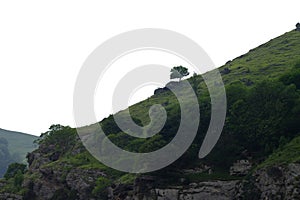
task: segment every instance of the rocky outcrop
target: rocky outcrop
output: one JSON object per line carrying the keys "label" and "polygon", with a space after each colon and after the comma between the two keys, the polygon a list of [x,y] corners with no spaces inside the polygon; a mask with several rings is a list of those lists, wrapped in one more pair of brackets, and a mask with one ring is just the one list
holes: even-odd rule
{"label": "rocky outcrop", "polygon": [[[226,200],[237,198],[241,195],[242,181],[205,181],[207,182],[192,183],[188,185],[184,186],[173,186],[169,188],[159,188],[149,189],[147,192],[143,193],[141,191],[137,193],[135,188],[133,188],[134,191],[128,193],[128,195],[123,199],[130,200],[135,200],[139,199],[152,200],[194,200],[200,199],[213,200],[217,199]],[[113,200],[119,199],[120,195],[118,194],[113,194],[111,198]]]}
{"label": "rocky outcrop", "polygon": [[[300,195],[300,163],[293,163],[288,165],[279,165],[261,168],[253,172],[249,179],[242,178],[239,180],[212,180],[193,182],[183,181],[179,181],[175,184],[156,184],[162,182],[159,178],[148,175],[138,176],[133,184],[113,183],[105,189],[106,193],[106,198],[99,198],[101,199],[120,200],[120,199],[131,200],[196,200],[201,199],[212,200],[219,199],[223,200],[236,199],[259,199],[263,200],[268,199],[299,199]],[[98,197],[94,197],[92,194],[99,177],[104,177],[108,178],[106,174],[99,169],[83,168],[73,166],[63,162],[55,162],[55,166],[50,164],[53,163],[48,155],[54,155],[51,151],[45,155],[41,150],[37,150],[27,155],[30,163],[28,172],[22,186],[29,191],[23,197],[19,195],[8,193],[4,193],[0,194],[0,199],[10,199],[14,200],[29,199],[41,200],[54,199],[74,199],[78,200],[93,199],[99,199]],[[231,175],[238,176],[242,176],[249,175],[252,165],[250,161],[245,159],[234,163],[230,170]],[[201,165],[195,168],[183,170],[183,175],[190,175],[208,172],[211,167],[206,165]],[[74,152],[81,153],[80,147],[75,147]],[[0,186],[4,187],[6,182],[1,182]],[[48,150],[54,148],[47,146]]]}
{"label": "rocky outcrop", "polygon": [[79,199],[85,199],[87,198],[87,194],[90,194],[92,191],[93,187],[95,184],[97,177],[104,176],[104,177],[107,175],[102,172],[98,170],[86,169],[73,169],[67,174],[66,179],[66,184],[71,190],[76,191]]}
{"label": "rocky outcrop", "polygon": [[[35,172],[34,177],[27,179],[23,182],[23,187],[31,190],[31,195],[29,195],[28,199],[32,199],[33,195],[37,200],[41,199],[42,200],[52,199],[55,197],[61,197],[65,195],[68,197],[71,195],[81,200],[90,199],[91,193],[95,186],[97,178],[101,176],[106,176],[101,170],[95,169],[78,169],[80,168],[69,169],[67,165],[63,167],[61,163],[61,166],[54,169],[49,167],[50,168],[41,168],[39,172]],[[69,194],[63,194],[67,192]]]}
{"label": "rocky outcrop", "polygon": [[189,174],[199,173],[208,172],[211,170],[211,167],[207,165],[203,164],[203,165],[193,168],[189,169],[184,169],[183,172]]}
{"label": "rocky outcrop", "polygon": [[202,182],[194,184],[190,184],[190,188],[182,190],[179,191],[179,200],[203,199],[213,200],[214,199],[218,199],[222,200],[233,199],[238,196],[239,196],[240,188],[241,186],[239,181],[208,181],[206,182]]}
{"label": "rocky outcrop", "polygon": [[[131,200],[137,200],[141,199],[150,200],[196,200],[201,199],[212,200],[219,199],[223,200],[232,199],[256,199],[261,200],[270,199],[275,200],[288,199],[299,199],[300,195],[300,164],[294,163],[285,166],[276,166],[264,168],[255,171],[249,180],[215,181],[210,181],[196,182],[185,185],[172,186],[165,188],[156,188],[155,185],[151,185],[147,180],[145,184],[140,181],[137,185],[137,183],[128,190],[122,193],[122,199]],[[112,190],[110,198],[112,200],[118,199],[120,190]],[[143,185],[147,187],[141,189]],[[245,164],[244,160],[242,163]]]}
{"label": "rocky outcrop", "polygon": [[[194,182],[180,181],[174,185],[162,184],[165,186],[157,186],[160,181],[158,177],[154,177],[147,175],[139,176],[133,184],[112,183],[112,185],[106,188],[107,195],[107,199],[114,200],[124,199],[129,200],[194,200],[201,199],[212,200],[219,199],[223,200],[236,199],[297,199],[300,195],[300,164],[295,163],[285,166],[279,166],[267,167],[256,170],[249,179],[233,180],[222,181],[216,180]],[[52,162],[49,156],[42,156],[45,154],[39,150],[32,153],[27,157],[30,161],[29,174],[34,174],[35,177],[25,179],[23,186],[31,191],[30,195],[23,199],[52,199],[63,198],[68,199],[71,197],[74,199],[98,199],[91,195],[97,181],[97,177],[107,177],[105,173],[99,169],[88,169],[78,168],[63,162],[59,162],[54,166],[48,164]],[[236,161],[230,169],[230,173],[233,177],[238,176],[244,176],[249,174],[252,167],[251,162],[247,159]],[[202,165],[195,168],[183,170],[183,174],[188,175],[208,172],[211,168],[210,166]],[[19,195],[11,198],[11,194],[1,194],[0,199],[6,195],[5,198],[18,199]],[[75,148],[73,152],[81,152],[81,149]],[[53,147],[49,146],[47,155],[54,154],[48,151]]]}
{"label": "rocky outcrop", "polygon": [[[61,157],[61,151],[57,150],[56,145],[42,145],[37,150],[30,153],[27,156],[29,164],[28,174],[27,178],[23,182],[22,187],[27,189],[28,191],[24,198],[30,200],[34,199],[36,200],[59,199],[76,199],[81,200],[92,199],[92,191],[95,187],[98,177],[106,177],[105,173],[99,169],[91,169],[93,168],[84,169],[63,161],[55,162]],[[72,147],[71,156],[75,156],[85,150],[83,146],[78,142]],[[74,138],[78,141],[78,137]]]}
{"label": "rocky outcrop", "polygon": [[254,184],[256,188],[260,193],[260,199],[299,199],[300,195],[300,164],[293,163],[286,166],[276,166],[260,169],[255,172],[253,176],[255,177]]}
{"label": "rocky outcrop", "polygon": [[177,87],[180,87],[184,85],[180,83],[182,82],[178,82],[172,81],[168,83],[167,83],[165,87],[156,89],[154,92],[154,94],[159,94],[163,93],[167,91],[169,91]]}
{"label": "rocky outcrop", "polygon": [[24,198],[22,196],[14,194],[6,193],[2,194],[0,194],[0,200],[21,200]]}
{"label": "rocky outcrop", "polygon": [[247,175],[252,167],[252,165],[249,160],[245,160],[247,159],[243,160],[239,160],[230,167],[230,175],[235,176],[243,176]]}
{"label": "rocky outcrop", "polygon": [[[294,163],[287,165],[277,165],[270,167],[264,167],[250,173],[250,169],[252,169],[251,157],[247,155],[243,155],[245,159],[236,161],[230,169],[231,178],[227,173],[222,176],[225,180],[213,180],[215,171],[209,175],[214,166],[199,164],[189,169],[180,170],[176,171],[176,179],[165,180],[159,175],[141,175],[136,178],[129,181],[120,181],[119,177],[115,178],[109,175],[109,172],[104,172],[101,167],[83,167],[84,163],[88,163],[89,160],[84,153],[84,148],[78,141],[71,146],[66,157],[61,157],[63,148],[58,148],[54,145],[42,145],[36,150],[28,155],[29,168],[22,184],[23,191],[26,191],[23,196],[12,194],[8,191],[0,194],[0,199],[48,200],[53,199],[66,199],[87,200],[100,199],[121,200],[194,200],[201,199],[212,200],[219,199],[223,200],[236,199],[299,199],[300,195],[300,163]],[[188,177],[201,175],[205,175],[199,179],[192,179]],[[81,161],[68,159],[80,155]],[[4,188],[6,183],[4,180],[0,183],[0,187]],[[107,179],[107,183],[100,182]],[[203,177],[206,181],[200,181]],[[239,180],[230,180],[234,178]]]}

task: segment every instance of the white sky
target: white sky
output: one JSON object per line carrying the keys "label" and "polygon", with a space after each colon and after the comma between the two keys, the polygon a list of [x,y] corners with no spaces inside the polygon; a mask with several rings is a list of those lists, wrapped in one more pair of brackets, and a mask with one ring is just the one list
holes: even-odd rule
{"label": "white sky", "polygon": [[[100,1],[64,1],[60,0],[44,1],[18,1],[12,0],[0,2],[0,128],[18,131],[38,135],[46,131],[51,124],[57,123],[74,126],[73,113],[73,93],[75,80],[82,64],[90,53],[100,44],[111,37],[123,32],[140,28],[160,28],[169,29],[183,34],[195,41],[207,52],[218,67],[228,61],[269,40],[293,29],[300,18],[300,0],[270,1],[255,0],[247,1],[214,0],[204,1],[196,0],[192,1],[158,0],[144,1],[140,0]],[[171,65],[179,63],[178,59],[160,60],[161,55],[152,56],[156,63],[162,62]],[[110,113],[109,109],[96,113],[99,120]],[[135,100],[146,98],[149,94],[141,91],[135,96]],[[118,82],[115,76],[111,74],[111,84]],[[111,104],[108,93],[106,103]],[[101,94],[101,98],[105,98],[106,94]]]}

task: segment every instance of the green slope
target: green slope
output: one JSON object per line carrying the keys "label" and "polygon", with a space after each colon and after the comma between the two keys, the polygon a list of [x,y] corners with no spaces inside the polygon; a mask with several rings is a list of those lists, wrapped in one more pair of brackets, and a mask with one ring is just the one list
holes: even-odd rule
{"label": "green slope", "polygon": [[[276,81],[283,75],[292,71],[296,63],[300,61],[300,32],[293,30],[266,43],[231,61],[219,68],[226,87],[228,106],[228,118],[224,128],[224,133],[231,131],[237,131],[230,128],[231,124],[242,129],[244,129],[234,122],[227,123],[232,119],[230,112],[238,106],[234,104],[239,100],[245,102],[252,100],[254,104],[258,101],[264,102],[264,99],[256,99],[255,95],[262,95],[268,92],[263,89],[273,90],[278,89],[277,94],[268,94],[275,96],[272,100],[280,94],[284,96],[294,92],[295,89],[291,88],[287,93],[279,92],[287,86],[278,84]],[[139,124],[147,125],[150,120],[148,112],[151,106],[155,104],[159,104],[163,105],[167,112],[168,118],[166,125],[159,135],[154,136],[151,140],[137,139],[129,136],[122,132],[115,123],[112,116],[100,122],[104,131],[110,139],[121,147],[133,151],[152,151],[164,145],[173,137],[177,130],[180,119],[180,108],[176,98],[171,92],[167,91],[153,96],[128,108],[130,113],[135,122]],[[202,123],[199,128],[206,129],[205,125],[209,120],[210,100],[201,76],[200,75],[188,79],[194,87],[199,96]],[[162,143],[155,148],[149,143]],[[256,105],[250,108],[259,113],[261,110],[256,110]],[[268,126],[273,124],[267,124],[273,119],[269,119],[264,122]],[[249,105],[245,105],[240,108],[250,109]],[[225,68],[229,68],[229,73],[223,73]],[[269,106],[282,103],[283,102],[273,102]],[[264,109],[268,101],[258,109]],[[265,84],[255,84],[262,81],[267,81]],[[244,115],[245,118],[250,118],[256,116],[248,116]],[[199,137],[203,137],[202,133],[198,133]],[[267,111],[271,114],[272,108]],[[269,87],[263,87],[266,83]],[[253,93],[250,96],[245,93]],[[122,112],[116,114],[122,116]],[[285,105],[284,109],[287,109],[287,105]],[[162,138],[166,141],[161,142]],[[246,127],[250,131],[250,127]],[[245,113],[238,113],[242,115]],[[283,110],[280,114],[284,113]]]}
{"label": "green slope", "polygon": [[[298,154],[290,152],[299,150],[300,119],[300,31],[291,31],[274,39],[225,64],[220,70],[226,89],[228,107],[226,121],[221,137],[214,149],[205,159],[199,160],[198,153],[201,143],[205,135],[210,119],[210,98],[200,75],[192,77],[188,80],[196,91],[200,105],[201,116],[198,132],[193,144],[181,158],[171,165],[161,170],[151,173],[151,175],[156,176],[158,185],[165,185],[180,184],[180,179],[185,178],[187,182],[182,184],[188,184],[192,181],[201,181],[209,179],[229,180],[238,178],[229,175],[229,168],[236,160],[250,158],[255,167],[267,159],[266,163],[276,164],[277,163],[298,161]],[[109,183],[125,182],[128,180],[133,181],[135,177],[109,168],[100,163],[87,152],[77,138],[76,130],[69,127],[53,126],[50,130],[44,134],[40,141],[39,149],[35,151],[43,162],[33,160],[29,161],[33,169],[42,168],[51,171],[61,171],[65,173],[63,179],[71,169],[80,169],[81,173],[85,169],[97,169],[106,172],[105,181],[99,180],[96,184],[91,199],[102,193]],[[150,152],[158,149],[167,144],[176,134],[180,121],[180,109],[176,97],[169,91],[164,91],[128,108],[133,119],[137,124],[144,125],[149,124],[149,108],[155,104],[162,104],[166,111],[169,118],[160,133],[148,139],[143,139],[132,137],[122,132],[113,120],[113,115],[100,122],[102,128],[110,140],[123,149],[134,152]],[[213,170],[213,174],[204,173],[190,174],[183,174],[183,169],[199,167],[200,163],[207,165]],[[33,170],[23,175],[32,182],[49,181],[48,177],[37,171]],[[93,131],[93,126],[87,126],[85,130],[87,134]],[[120,111],[117,115],[123,115]],[[65,180],[59,180],[63,184]]]}
{"label": "green slope", "polygon": [[247,53],[233,60],[228,62],[219,69],[222,70],[226,67],[232,71],[230,73],[222,76],[225,83],[229,83],[235,81],[247,78],[254,82],[263,78],[276,78],[281,74],[291,69],[296,61],[300,60],[300,32],[293,30],[282,35],[258,47],[251,50]]}
{"label": "green slope", "polygon": [[[203,160],[195,159],[200,148],[201,142],[210,119],[210,99],[201,76],[200,75],[188,79],[197,92],[200,104],[201,115],[200,126],[196,139],[187,153],[172,166],[176,168],[192,167],[202,162],[215,166],[216,170],[227,171],[233,162],[244,157],[240,152],[247,151],[253,158],[255,162],[259,162],[267,156],[280,145],[280,140],[288,142],[300,132],[297,124],[299,123],[299,89],[292,85],[293,81],[281,81],[283,76],[291,76],[299,71],[295,66],[300,60],[300,32],[293,30],[268,42],[229,62],[219,68],[226,88],[228,107],[226,122],[220,139],[216,146],[209,156]],[[164,127],[160,133],[150,139],[137,139],[127,135],[121,131],[115,123],[112,115],[100,122],[105,133],[108,135],[109,139],[119,146],[127,150],[137,152],[150,152],[158,149],[165,145],[173,138],[177,131],[180,120],[180,108],[176,98],[171,92],[167,91],[152,96],[146,100],[134,105],[129,108],[131,115],[135,122],[146,125],[150,122],[148,111],[153,104],[162,104],[166,110],[168,115],[168,119]],[[225,74],[225,68],[229,69]],[[123,115],[120,111],[117,115]]]}
{"label": "green slope", "polygon": [[292,163],[299,163],[300,159],[300,136],[296,137],[291,141],[287,144],[283,146],[278,149],[267,158],[263,163],[259,165],[259,168],[264,167],[270,166],[274,166],[276,164],[282,165],[286,165]]}
{"label": "green slope", "polygon": [[[300,32],[293,30],[266,43],[258,47],[251,50],[247,53],[227,63],[219,68],[225,86],[238,82],[245,84],[253,82],[254,83],[260,80],[278,78],[279,76],[292,69],[296,62],[300,61]],[[129,108],[132,116],[142,121],[143,124],[148,124],[149,122],[148,110],[153,104],[160,103],[166,103],[170,106],[177,102],[174,96],[169,92],[153,96],[146,100],[134,105]],[[200,75],[195,77],[196,83],[201,82],[199,88],[198,86],[199,94],[205,86]],[[222,73],[225,67],[231,71],[227,74]],[[191,77],[188,81],[193,81]]]}
{"label": "green slope", "polygon": [[[188,79],[197,92],[200,103],[201,117],[200,127],[196,138],[192,146],[184,156],[171,167],[178,169],[183,167],[192,167],[197,165],[202,162],[215,166],[215,170],[228,171],[229,166],[235,161],[244,157],[240,152],[247,151],[252,156],[255,162],[259,162],[267,156],[281,144],[280,140],[288,142],[300,132],[297,123],[299,123],[298,117],[300,113],[299,89],[292,85],[293,81],[282,81],[282,76],[289,76],[298,70],[295,66],[300,60],[300,32],[293,30],[278,37],[270,41],[227,63],[219,69],[226,87],[228,105],[228,109],[226,123],[219,141],[214,149],[208,157],[200,161],[197,157],[201,142],[210,119],[210,99],[201,76],[199,75]],[[180,108],[176,98],[171,92],[167,91],[153,96],[130,107],[130,113],[134,121],[138,124],[147,125],[150,120],[148,112],[151,106],[155,104],[162,104],[166,110],[169,118],[161,132],[150,139],[138,139],[130,136],[122,132],[118,127],[111,116],[100,122],[104,131],[110,140],[120,147],[127,150],[135,152],[150,152],[158,149],[165,145],[173,138],[177,131],[180,120]],[[225,68],[228,68],[227,73],[223,73]],[[122,115],[121,111],[116,115]]]}
{"label": "green slope", "polygon": [[[211,155],[207,159],[206,161],[225,169],[236,159],[241,157],[238,152],[244,150],[250,151],[257,160],[262,159],[272,151],[277,148],[281,137],[288,141],[293,138],[298,130],[295,126],[297,122],[296,116],[299,110],[293,108],[299,107],[298,100],[299,96],[298,89],[291,85],[286,84],[279,80],[282,76],[295,71],[295,64],[300,61],[300,32],[293,30],[268,42],[229,62],[225,65],[219,68],[226,87],[228,106],[226,122],[221,138]],[[162,104],[169,115],[165,126],[160,133],[149,139],[134,138],[122,132],[113,120],[113,115],[100,122],[104,131],[108,136],[110,140],[120,147],[133,152],[150,152],[158,149],[165,145],[173,138],[177,131],[180,120],[180,109],[177,99],[169,90],[152,96],[145,100],[134,105],[129,108],[131,116],[136,123],[142,125],[147,125],[150,120],[148,112],[151,106],[155,104]],[[201,116],[200,130],[199,131],[192,148],[187,152],[188,157],[183,157],[182,163],[187,163],[187,158],[196,154],[203,138],[210,118],[210,99],[201,76],[199,75],[188,79],[191,83],[197,92],[200,104]],[[229,73],[223,73],[225,68],[229,68]],[[116,115],[122,115],[121,111]],[[192,165],[197,164],[191,161]],[[226,156],[218,155],[225,154]]]}

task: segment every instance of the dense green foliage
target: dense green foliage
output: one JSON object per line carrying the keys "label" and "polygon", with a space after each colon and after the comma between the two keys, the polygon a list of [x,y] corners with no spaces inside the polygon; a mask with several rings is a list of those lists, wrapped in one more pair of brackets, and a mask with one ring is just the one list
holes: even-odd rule
{"label": "dense green foliage", "polygon": [[269,156],[263,163],[259,165],[259,167],[272,166],[275,164],[286,165],[286,164],[300,162],[300,136],[298,136],[293,139],[293,140],[286,144],[281,146],[276,150],[275,149],[274,153]]}
{"label": "dense green foliage", "polygon": [[[226,88],[228,107],[226,122],[221,138],[217,145],[208,157],[202,161],[215,167],[215,170],[222,172],[227,171],[234,161],[247,157],[252,157],[256,163],[264,159],[271,153],[279,147],[287,143],[300,132],[300,130],[297,125],[300,121],[299,114],[300,114],[299,83],[299,70],[300,50],[299,39],[300,35],[298,32],[292,31],[263,45],[236,59],[227,63],[226,65],[220,68],[223,79],[226,84]],[[139,152],[148,152],[157,149],[166,144],[170,141],[176,132],[178,127],[180,109],[177,101],[171,92],[165,91],[152,97],[129,108],[132,116],[140,121],[145,125],[149,123],[149,119],[147,112],[151,105],[158,103],[164,106],[168,115],[168,120],[163,129],[156,137],[152,138],[154,141],[133,138],[120,131],[114,122],[112,117],[103,121],[102,125],[107,132],[110,138],[115,144],[128,150]],[[194,76],[188,79],[199,98],[201,117],[198,134],[191,148],[176,162],[171,166],[157,174],[161,175],[173,169],[187,168],[197,164],[196,160],[199,149],[210,119],[210,98],[202,79],[201,76]],[[147,142],[151,143],[151,147],[143,148]],[[160,142],[155,144],[155,139]]]}
{"label": "dense green foliage", "polygon": [[18,173],[24,174],[23,173],[25,172],[26,166],[25,164],[15,163],[11,163],[13,164],[10,164],[4,176],[4,178],[8,179],[11,178],[15,177]]}
{"label": "dense green foliage", "polygon": [[112,180],[109,179],[104,177],[99,177],[96,182],[96,185],[92,192],[93,195],[100,198],[104,198],[107,197],[106,188],[112,184]]}
{"label": "dense green foliage", "polygon": [[[244,157],[241,153],[246,151],[247,156],[251,156],[258,161],[263,159],[280,146],[288,142],[300,132],[298,125],[300,122],[299,114],[300,116],[300,93],[296,86],[298,80],[294,78],[298,71],[298,67],[296,64],[291,70],[284,73],[276,79],[262,79],[255,84],[249,87],[240,81],[233,82],[226,86],[226,90],[228,102],[228,109],[226,123],[220,141],[209,156],[204,160],[207,164],[215,166],[216,170],[227,171],[233,162]],[[164,94],[160,94],[149,99],[143,102],[143,110],[151,104],[164,102],[168,117],[167,123],[160,133],[154,137],[147,139],[140,139],[134,138],[120,131],[112,118],[104,120],[102,126],[104,130],[110,130],[108,138],[119,146],[127,150],[138,152],[149,152],[160,148],[169,142],[173,137],[177,130],[180,118],[179,109],[177,102],[170,98],[166,102],[165,97],[170,97],[171,93],[167,92]],[[188,167],[189,164],[195,164],[194,161],[200,148],[200,142],[203,138],[209,122],[210,110],[210,99],[208,93],[203,92],[201,98],[199,98],[201,114],[201,121],[199,131],[196,139],[191,148],[176,163],[172,165],[172,168]],[[192,85],[196,82],[194,76],[190,81]],[[143,117],[140,121],[146,121]],[[161,173],[166,173],[163,169]],[[119,132],[112,133],[114,130]]]}
{"label": "dense green foliage", "polygon": [[264,158],[271,153],[281,145],[283,145],[289,141],[299,133],[300,129],[298,125],[300,122],[299,114],[300,116],[300,94],[295,85],[293,84],[286,85],[278,80],[265,80],[256,84],[251,88],[246,88],[238,83],[227,86],[227,94],[231,97],[226,120],[226,124],[223,131],[222,137],[219,143],[206,160],[213,163],[218,166],[229,167],[234,161],[243,157],[240,153],[246,151],[248,156],[251,155],[251,157],[258,161]]}
{"label": "dense green foliage", "polygon": [[17,163],[13,163],[11,164],[10,164],[4,176],[6,181],[5,187],[4,188],[0,188],[0,192],[4,191],[9,192],[23,194],[25,191],[26,190],[21,187],[24,180],[24,175],[26,171],[26,165],[24,164]]}
{"label": "dense green foliage", "polygon": [[61,154],[66,153],[74,144],[75,146],[75,138],[76,130],[68,126],[64,126],[57,124],[56,125],[52,125],[47,132],[41,134],[40,139],[39,139],[36,141],[40,144],[47,145],[55,145],[56,151],[57,149],[57,154]]}
{"label": "dense green foliage", "polygon": [[180,81],[184,76],[188,76],[189,74],[188,69],[186,67],[180,66],[176,66],[171,69],[170,79],[174,79],[179,78]]}

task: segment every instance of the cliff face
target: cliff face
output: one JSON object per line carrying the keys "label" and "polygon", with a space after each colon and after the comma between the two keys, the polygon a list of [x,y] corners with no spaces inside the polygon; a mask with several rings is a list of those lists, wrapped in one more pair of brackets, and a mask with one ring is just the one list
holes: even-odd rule
{"label": "cliff face", "polygon": [[191,183],[187,185],[172,186],[172,187],[161,189],[163,188],[155,188],[154,185],[152,189],[148,187],[148,190],[140,191],[141,189],[139,185],[135,185],[131,191],[126,191],[126,194],[122,193],[114,192],[112,189],[109,198],[114,200],[121,199],[135,200],[139,199],[156,200],[167,200],[171,199],[173,200],[210,199],[214,200],[217,199],[225,200],[238,198],[241,195],[240,190],[241,192],[242,182],[237,180],[236,180],[234,181],[208,181],[196,183]]}
{"label": "cliff face", "polygon": [[[251,199],[255,200],[262,199],[260,200],[270,199],[274,200],[291,199],[300,199],[300,164],[293,163],[286,166],[276,166],[260,169],[254,172],[250,179],[226,181],[208,181],[195,183],[191,183],[187,185],[172,186],[172,187],[162,189],[158,188],[150,189],[147,193],[143,193],[136,190],[130,191],[135,194],[126,193],[129,195],[111,193],[112,197],[111,199],[123,199],[134,200],[138,199],[161,200],[166,200],[170,199],[175,200],[197,200],[203,199],[212,200],[219,199],[223,200],[238,199]],[[138,185],[136,185],[133,189],[139,189]]]}
{"label": "cliff face", "polygon": [[260,193],[260,199],[300,199],[300,164],[296,163],[292,163],[287,166],[274,166],[257,170],[252,176],[256,179],[252,183]]}
{"label": "cliff face", "polygon": [[135,185],[132,190],[125,195],[120,193],[115,193],[111,189],[111,199],[123,199],[134,200],[138,199],[161,200],[166,200],[170,199],[175,200],[181,200],[204,199],[212,200],[219,199],[223,200],[236,199],[262,199],[260,200],[269,199],[275,200],[288,199],[300,199],[300,164],[293,163],[286,166],[276,166],[260,169],[254,172],[250,179],[226,181],[208,181],[195,183],[191,183],[187,185],[172,186],[172,187],[162,189],[158,188],[150,189],[146,192],[139,191],[139,186]]}
{"label": "cliff face", "polygon": [[[106,173],[100,169],[86,169],[62,162],[60,162],[54,165],[56,156],[48,156],[57,154],[54,146],[45,146],[41,145],[39,149],[28,155],[29,163],[28,177],[24,180],[22,187],[28,189],[24,199],[50,200],[51,199],[78,199],[82,200],[91,199],[108,199],[115,200],[119,199],[136,200],[166,200],[170,199],[174,200],[209,199],[213,200],[218,199],[224,200],[231,199],[296,199],[300,197],[300,164],[296,163],[281,166],[279,165],[257,169],[248,177],[243,176],[236,180],[226,180],[228,181],[217,180],[193,182],[188,183],[183,180],[163,187],[158,187],[155,183],[159,182],[159,177],[148,175],[138,176],[133,183],[113,183],[107,186],[103,191],[104,196],[97,196],[93,191],[96,186],[96,183],[99,177],[108,177]],[[20,196],[9,194],[1,194],[0,199],[5,199],[9,197],[12,199],[21,199]],[[84,150],[77,146],[73,148],[74,155]],[[234,162],[232,166],[236,166]],[[198,174],[190,170],[193,173]]]}
{"label": "cliff face", "polygon": [[[34,199],[38,200],[55,199],[93,199],[91,195],[96,183],[96,180],[100,177],[106,177],[106,174],[102,170],[89,168],[85,169],[76,166],[67,162],[57,162],[61,155],[61,153],[57,149],[55,145],[51,145],[47,146],[42,144],[39,149],[29,154],[28,155],[29,168],[27,174],[28,175],[23,182],[22,187],[26,188],[27,192],[24,197],[24,199]],[[85,149],[80,145],[73,145],[71,151],[73,157],[79,154]],[[77,142],[79,140],[76,136]]]}

